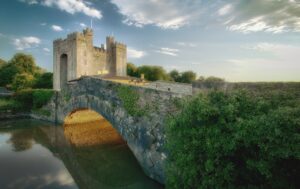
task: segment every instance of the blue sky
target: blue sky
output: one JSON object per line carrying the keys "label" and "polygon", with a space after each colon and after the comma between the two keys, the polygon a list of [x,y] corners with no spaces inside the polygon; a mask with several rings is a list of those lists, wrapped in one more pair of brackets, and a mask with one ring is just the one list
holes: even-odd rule
{"label": "blue sky", "polygon": [[64,38],[70,32],[79,31],[90,25],[91,19],[93,20],[94,44],[98,46],[105,41],[105,36],[113,34],[117,40],[128,45],[128,60],[138,65],[161,65],[167,70],[177,69],[181,71],[188,70],[193,70],[200,76],[216,76],[224,78],[229,81],[300,81],[300,0],[183,0],[35,0],[1,0],[0,13],[0,57],[6,60],[10,59],[15,52],[23,52],[33,54],[39,66],[52,72],[52,41],[57,38]]}

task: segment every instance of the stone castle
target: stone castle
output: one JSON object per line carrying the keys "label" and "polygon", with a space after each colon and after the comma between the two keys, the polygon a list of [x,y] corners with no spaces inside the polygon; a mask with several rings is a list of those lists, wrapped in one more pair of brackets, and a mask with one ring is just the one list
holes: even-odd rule
{"label": "stone castle", "polygon": [[125,44],[120,43],[116,42],[112,36],[108,36],[106,39],[106,49],[103,44],[99,47],[94,47],[93,42],[93,31],[87,27],[82,33],[78,32],[72,33],[68,35],[66,39],[58,39],[53,42],[53,58],[54,66],[53,70],[54,74],[53,81],[53,88],[56,90],[61,90],[66,85],[68,81],[74,80],[83,76],[99,75],[104,76],[127,76],[126,68],[127,58],[127,48]]}

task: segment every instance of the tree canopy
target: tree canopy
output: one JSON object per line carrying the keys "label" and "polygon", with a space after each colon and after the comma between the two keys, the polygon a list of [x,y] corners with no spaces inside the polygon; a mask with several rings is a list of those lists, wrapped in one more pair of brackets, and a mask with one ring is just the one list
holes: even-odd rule
{"label": "tree canopy", "polygon": [[14,90],[19,90],[25,88],[32,88],[36,87],[41,88],[52,88],[52,75],[51,73],[45,73],[41,68],[37,66],[34,59],[32,55],[21,53],[16,53],[7,63],[0,58],[0,86],[11,88]]}

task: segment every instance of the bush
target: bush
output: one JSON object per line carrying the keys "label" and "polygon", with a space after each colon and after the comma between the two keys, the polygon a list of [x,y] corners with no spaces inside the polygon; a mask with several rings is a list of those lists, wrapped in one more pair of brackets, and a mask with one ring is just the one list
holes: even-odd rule
{"label": "bush", "polygon": [[17,92],[15,96],[15,99],[20,103],[21,103],[24,109],[27,110],[35,109],[40,108],[44,105],[47,104],[53,95],[54,94],[53,90],[45,89],[25,89],[27,90],[22,90]]}
{"label": "bush", "polygon": [[34,79],[33,75],[25,73],[21,73],[23,74],[17,74],[13,80],[12,84],[12,88],[15,92],[16,91],[24,89],[27,89],[32,87],[34,83]]}
{"label": "bush", "polygon": [[44,105],[47,104],[53,95],[54,94],[53,90],[41,89],[37,89],[39,90],[34,90],[33,95],[33,107],[36,108],[40,108]]}
{"label": "bush", "polygon": [[300,188],[296,178],[300,175],[300,148],[299,150],[300,138],[299,132],[300,124],[300,106],[299,101],[295,100],[296,106],[289,106],[289,103],[274,104],[271,100],[258,95],[254,96],[244,92],[234,92],[227,94],[215,91],[205,95],[200,95],[196,97],[184,106],[182,112],[177,116],[169,121],[167,132],[167,148],[169,152],[167,171],[167,188],[251,188]]}
{"label": "bush", "polygon": [[34,86],[32,87],[36,88],[40,88],[39,89],[43,88],[48,89],[52,89],[53,85],[53,74],[49,72],[47,72],[36,76],[36,80]]}

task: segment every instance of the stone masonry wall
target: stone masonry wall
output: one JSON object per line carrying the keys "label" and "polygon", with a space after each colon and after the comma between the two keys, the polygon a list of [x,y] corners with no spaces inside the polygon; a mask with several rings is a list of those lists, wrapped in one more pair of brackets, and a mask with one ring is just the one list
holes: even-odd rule
{"label": "stone masonry wall", "polygon": [[[127,143],[129,147],[137,159],[146,174],[150,177],[162,183],[165,181],[165,176],[164,167],[167,155],[164,146],[166,137],[164,131],[166,120],[169,116],[175,115],[178,112],[174,101],[184,95],[181,94],[161,91],[140,87],[128,86],[121,84],[90,77],[84,77],[70,85],[64,90],[57,93],[57,97],[53,97],[52,101],[44,108],[51,111],[51,114],[43,118],[52,121],[56,120],[62,124],[66,116],[71,112],[77,109],[84,108],[88,108],[97,112],[107,119],[120,134]],[[130,115],[125,107],[119,92],[124,86],[129,90],[140,96],[136,103],[138,108],[143,111],[143,114],[137,115]]]}

